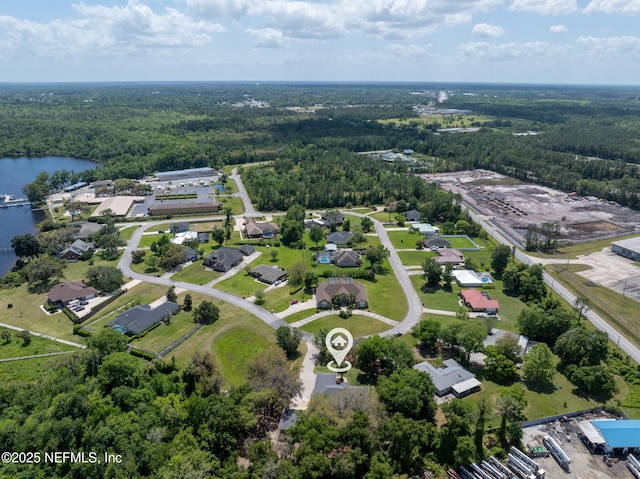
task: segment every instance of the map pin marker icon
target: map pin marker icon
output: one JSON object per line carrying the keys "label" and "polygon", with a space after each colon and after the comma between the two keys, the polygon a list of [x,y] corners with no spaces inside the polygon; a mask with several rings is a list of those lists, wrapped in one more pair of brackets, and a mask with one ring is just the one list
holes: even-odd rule
{"label": "map pin marker icon", "polygon": [[[353,338],[350,332],[343,328],[333,328],[327,335],[325,339],[325,344],[330,354],[332,355],[336,362],[337,368],[341,365],[353,346]],[[346,369],[350,369],[351,365],[349,363]],[[328,365],[329,369],[333,370],[335,369]]]}

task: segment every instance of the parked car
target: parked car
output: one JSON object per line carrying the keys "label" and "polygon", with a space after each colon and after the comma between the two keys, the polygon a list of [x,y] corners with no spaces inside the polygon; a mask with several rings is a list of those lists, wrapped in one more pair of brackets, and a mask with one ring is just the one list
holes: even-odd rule
{"label": "parked car", "polygon": [[291,300],[290,303],[290,305],[294,305],[298,303],[298,300]]}
{"label": "parked car", "polygon": [[488,316],[484,313],[477,313],[476,316],[478,318],[485,318]]}

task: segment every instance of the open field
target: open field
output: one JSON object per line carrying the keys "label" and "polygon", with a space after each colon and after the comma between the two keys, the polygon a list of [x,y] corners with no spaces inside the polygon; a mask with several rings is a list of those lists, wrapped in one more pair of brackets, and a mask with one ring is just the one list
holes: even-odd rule
{"label": "open field", "polygon": [[205,267],[202,260],[198,260],[172,276],[171,279],[175,281],[182,281],[200,285],[213,280],[221,276],[222,274],[214,271]]}
{"label": "open field", "polygon": [[264,295],[262,307],[270,311],[279,312],[286,310],[289,306],[291,300],[297,300],[301,302],[311,299],[311,295],[305,294],[303,288],[293,294],[289,294],[291,290],[286,282],[282,287],[273,288]]}
{"label": "open field", "polygon": [[180,311],[177,315],[172,316],[169,324],[164,323],[150,331],[144,337],[135,340],[130,343],[133,345],[157,353],[161,351],[197,326],[193,319],[193,312]]}
{"label": "open field", "polygon": [[13,380],[16,381],[38,381],[48,369],[47,365],[50,361],[54,361],[58,358],[45,357],[43,358],[35,358],[24,360],[0,363],[0,382],[5,383]]}
{"label": "open field", "polygon": [[389,231],[388,235],[393,245],[397,249],[416,248],[416,242],[424,239],[424,237],[415,231],[408,228],[403,231]]}
{"label": "open field", "polygon": [[221,214],[223,214],[225,208],[231,208],[233,215],[242,215],[245,211],[244,205],[241,198],[237,197],[216,196],[216,194],[215,199],[222,204]]}
{"label": "open field", "polygon": [[398,254],[403,264],[407,266],[421,266],[427,258],[436,256],[437,253],[431,251],[427,249],[421,249],[423,250],[407,251],[399,251]]}
{"label": "open field", "polygon": [[318,311],[314,308],[309,309],[300,311],[296,313],[289,315],[281,319],[289,324],[294,323],[298,321],[306,318],[315,314]]}
{"label": "open field", "polygon": [[428,115],[424,115],[416,117],[398,118],[378,120],[379,123],[386,124],[394,124],[402,126],[411,125],[427,125],[440,124],[442,128],[464,128],[473,126],[478,127],[495,119],[495,117],[477,114],[457,114],[453,115],[449,114],[445,115],[441,114]]}
{"label": "open field", "polygon": [[32,335],[28,346],[23,346],[23,341],[19,336],[20,332],[4,328],[0,328],[0,332],[7,331],[12,335],[8,342],[0,338],[0,359],[20,357],[57,352],[78,350],[78,348],[47,339]]}
{"label": "open field", "polygon": [[391,328],[392,326],[369,317],[355,314],[347,319],[340,318],[337,314],[320,318],[305,325],[299,328],[314,335],[322,328],[326,328],[331,329],[339,327],[347,328],[354,338],[369,335],[378,334]]}

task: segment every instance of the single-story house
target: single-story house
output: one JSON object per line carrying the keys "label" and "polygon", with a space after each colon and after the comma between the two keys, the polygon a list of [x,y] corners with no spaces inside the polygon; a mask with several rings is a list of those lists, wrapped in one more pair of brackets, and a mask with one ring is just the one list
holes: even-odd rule
{"label": "single-story house", "polygon": [[95,288],[86,286],[83,281],[70,281],[55,285],[48,294],[48,301],[52,306],[65,307],[72,301],[77,300],[87,300],[97,296],[98,292]]}
{"label": "single-story house", "polygon": [[233,267],[239,264],[247,255],[243,254],[240,249],[225,247],[223,246],[209,255],[204,261],[204,265],[211,268],[215,271],[222,272],[227,272]]}
{"label": "single-story house", "polygon": [[485,272],[478,272],[471,270],[452,270],[452,275],[455,279],[458,285],[462,287],[482,287],[486,285],[491,285],[494,281],[490,274]]}
{"label": "single-story house", "polygon": [[239,251],[245,256],[249,256],[255,252],[255,247],[251,245],[245,244],[239,248]]}
{"label": "single-story house", "polygon": [[349,305],[350,300],[350,296],[353,295],[353,305],[360,309],[364,309],[368,308],[368,298],[363,284],[353,282],[352,278],[328,278],[328,282],[320,282],[316,289],[316,301],[318,309],[329,309],[333,307],[333,299],[337,297],[338,301],[340,307]]}
{"label": "single-story house", "polygon": [[91,236],[97,233],[102,230],[106,226],[103,224],[92,222],[83,222],[78,230],[75,234],[75,238],[80,239],[85,241],[91,239]]}
{"label": "single-story house", "polygon": [[445,248],[451,248],[451,242],[442,238],[439,235],[435,234],[424,239],[424,246],[428,248],[432,247]]}
{"label": "single-story house", "polygon": [[357,251],[347,250],[340,250],[332,254],[331,258],[331,262],[340,267],[357,267],[361,266],[362,262],[361,256]]}
{"label": "single-story house", "polygon": [[80,239],[76,239],[73,243],[67,246],[59,253],[59,257],[68,261],[76,261],[85,253],[91,251],[95,251],[95,245],[91,242],[86,242]]}
{"label": "single-story house", "polygon": [[312,394],[313,395],[320,394],[333,395],[345,390],[348,390],[354,394],[352,398],[356,403],[365,406],[367,402],[361,402],[369,398],[369,386],[353,386],[343,381],[339,383],[336,380],[336,373],[323,373],[321,372],[316,374],[316,380]]}
{"label": "single-story house", "polygon": [[304,222],[305,228],[310,229],[317,226],[317,227],[324,228],[327,226],[325,221],[321,219],[315,218],[314,218]]}
{"label": "single-story house", "polygon": [[114,184],[113,180],[98,180],[100,181],[96,181],[89,183],[89,186],[95,188],[105,187],[112,188]]}
{"label": "single-story house", "polygon": [[106,325],[129,335],[137,335],[142,333],[161,321],[177,312],[179,308],[178,303],[167,301],[152,309],[149,305],[137,305],[120,314],[113,320]]}
{"label": "single-story house", "polygon": [[636,237],[634,238],[630,238],[625,240],[615,241],[611,243],[611,250],[612,252],[632,260],[635,261],[640,261],[640,237]]}
{"label": "single-story house", "polygon": [[209,232],[198,232],[197,234],[197,238],[199,243],[208,243],[209,241]]}
{"label": "single-story house", "polygon": [[322,218],[328,226],[332,225],[341,226],[344,221],[344,214],[336,210],[330,210],[323,213]]}
{"label": "single-story house", "polygon": [[198,255],[197,251],[192,248],[186,247],[183,248],[184,252],[184,262],[195,261],[198,259]]}
{"label": "single-story house", "polygon": [[174,223],[170,224],[169,230],[170,232],[175,234],[189,231],[190,225],[188,222],[177,222],[179,223]]}
{"label": "single-story house", "polygon": [[284,270],[277,267],[275,265],[270,267],[265,265],[261,265],[249,271],[249,274],[257,279],[262,282],[269,284],[273,284],[277,281],[281,281],[286,277],[286,273]]}
{"label": "single-story house", "polygon": [[443,367],[437,368],[432,365],[427,361],[419,363],[413,366],[414,369],[429,374],[435,387],[436,395],[441,397],[446,395],[452,393],[457,397],[463,397],[480,389],[481,383],[476,379],[475,375],[461,366],[458,362],[453,359],[448,359],[443,362]]}
{"label": "single-story house", "polygon": [[185,232],[176,233],[174,237],[174,238],[171,239],[171,243],[183,245],[183,242],[194,239],[197,239],[197,233],[192,231],[183,231]]}
{"label": "single-story house", "polygon": [[421,216],[420,212],[414,209],[410,209],[412,210],[409,210],[404,213],[407,221],[410,222],[418,222],[421,220]]}
{"label": "single-story house", "polygon": [[218,213],[222,207],[221,203],[213,201],[203,201],[199,202],[187,201],[171,201],[152,204],[148,209],[148,214],[152,216],[161,215],[187,214],[208,213]]}
{"label": "single-story house", "polygon": [[458,250],[445,248],[447,249],[438,249],[438,255],[434,259],[437,264],[443,265],[449,263],[455,263],[455,264],[464,262],[464,255]]}
{"label": "single-story house", "polygon": [[463,300],[466,306],[470,308],[474,312],[478,312],[497,313],[499,309],[499,304],[498,300],[492,300],[487,294],[474,289],[460,290],[460,296]]}
{"label": "single-story house", "polygon": [[268,239],[273,238],[280,232],[280,228],[277,224],[269,222],[262,222],[258,223],[251,220],[246,223],[245,228],[246,234],[248,238],[263,238]]}
{"label": "single-story house", "polygon": [[435,235],[439,233],[439,228],[427,223],[416,223],[409,226],[413,230],[418,231],[418,233],[422,235],[429,236]]}
{"label": "single-story house", "polygon": [[327,243],[332,243],[338,245],[345,245],[349,244],[349,241],[353,238],[353,234],[349,231],[337,231],[326,236]]}

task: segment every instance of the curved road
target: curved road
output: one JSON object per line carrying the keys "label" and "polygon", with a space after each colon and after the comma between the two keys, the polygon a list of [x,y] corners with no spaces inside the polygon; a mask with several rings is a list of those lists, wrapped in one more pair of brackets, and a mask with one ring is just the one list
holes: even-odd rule
{"label": "curved road", "polygon": [[[588,310],[585,316],[596,328],[606,333],[611,340],[638,363],[640,364],[640,349],[632,343],[599,315],[592,310]],[[468,204],[464,203],[468,211],[473,220],[479,224],[497,241],[513,248],[516,243],[497,227],[489,223]],[[576,296],[565,287],[558,281],[551,277],[547,272],[542,275],[547,285],[571,305],[575,303]],[[515,256],[518,260],[526,264],[531,265],[537,261],[516,248]]]}

